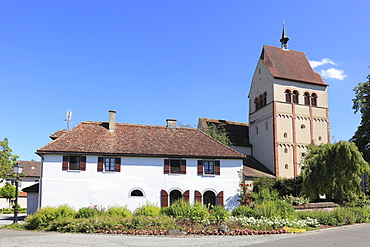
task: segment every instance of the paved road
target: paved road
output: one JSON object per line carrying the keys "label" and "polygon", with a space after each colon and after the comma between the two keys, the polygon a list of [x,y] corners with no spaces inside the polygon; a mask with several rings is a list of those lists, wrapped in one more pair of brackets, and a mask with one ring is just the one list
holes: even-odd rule
{"label": "paved road", "polygon": [[230,246],[234,247],[238,246],[265,247],[283,247],[302,247],[339,246],[370,247],[370,224],[361,224],[337,228],[310,232],[305,234],[287,234],[275,235],[253,236],[217,236],[195,237],[152,236],[137,236],[115,235],[85,234],[68,234],[44,232],[38,232],[18,231],[6,229],[0,229],[0,247],[14,247],[19,246],[34,247],[53,246],[57,247],[72,246],[105,246],[109,247],[118,246],[146,247],[151,246]]}

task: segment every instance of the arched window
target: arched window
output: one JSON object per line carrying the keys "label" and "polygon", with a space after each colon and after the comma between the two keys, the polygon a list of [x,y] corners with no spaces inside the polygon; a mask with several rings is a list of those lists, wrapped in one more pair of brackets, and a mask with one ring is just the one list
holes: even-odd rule
{"label": "arched window", "polygon": [[285,148],[284,151],[284,153],[288,153],[288,148]]}
{"label": "arched window", "polygon": [[291,100],[291,91],[287,89],[285,92],[286,103],[287,102],[289,102],[290,104]]}
{"label": "arched window", "polygon": [[130,195],[130,196],[135,197],[143,197],[144,196],[142,191],[137,189],[136,189],[132,191]]}
{"label": "arched window", "polygon": [[288,164],[285,164],[285,169],[288,169]]}
{"label": "arched window", "polygon": [[264,92],[263,97],[263,106],[266,106],[267,104],[267,92]]}
{"label": "arched window", "polygon": [[266,120],[265,125],[265,130],[268,130],[268,122]]}
{"label": "arched window", "polygon": [[293,103],[299,104],[299,95],[298,91],[294,90],[296,91],[293,91]]}
{"label": "arched window", "polygon": [[176,200],[177,202],[177,200],[182,198],[182,193],[178,190],[174,190],[170,192],[170,205],[172,205]]}
{"label": "arched window", "polygon": [[256,112],[259,108],[258,107],[258,100],[256,97],[254,101],[255,106],[255,110]]}
{"label": "arched window", "polygon": [[312,102],[312,106],[317,106],[317,98],[318,98],[316,94],[314,92],[312,95],[312,100],[311,98]]}
{"label": "arched window", "polygon": [[288,136],[288,134],[286,132],[283,134],[284,138],[287,138]]}
{"label": "arched window", "polygon": [[258,126],[255,126],[255,133],[258,134]]}
{"label": "arched window", "polygon": [[259,108],[258,106],[259,109],[263,107],[263,102],[262,95],[260,95],[259,98],[258,102]]}
{"label": "arched window", "polygon": [[210,191],[206,191],[203,196],[203,204],[207,206],[212,206],[210,205],[215,206],[216,204],[216,196],[214,192]]}
{"label": "arched window", "polygon": [[304,104],[306,105],[310,105],[310,95],[307,91],[304,95]]}

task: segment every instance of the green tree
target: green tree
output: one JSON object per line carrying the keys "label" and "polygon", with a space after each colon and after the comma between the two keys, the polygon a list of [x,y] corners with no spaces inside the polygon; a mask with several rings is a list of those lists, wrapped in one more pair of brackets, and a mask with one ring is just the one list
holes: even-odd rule
{"label": "green tree", "polygon": [[361,174],[369,172],[369,168],[368,163],[364,160],[362,155],[354,143],[345,141],[341,141],[333,143],[321,144],[317,146],[312,144],[309,145],[309,151],[303,162],[305,168],[302,170],[303,190],[306,196],[313,199],[317,199],[320,194],[325,194],[328,200],[332,200],[341,203],[356,196],[361,195],[361,188],[360,184],[361,180]]}
{"label": "green tree", "polygon": [[0,189],[0,196],[1,196],[7,199],[8,203],[8,207],[10,208],[10,200],[14,199],[16,194],[16,187],[8,183],[7,183],[2,187]]}
{"label": "green tree", "polygon": [[230,146],[234,144],[230,141],[228,133],[225,128],[225,124],[211,124],[205,129],[205,133],[223,144],[227,146]]}
{"label": "green tree", "polygon": [[9,147],[7,138],[4,138],[4,140],[0,142],[0,182],[1,182],[5,179],[6,179],[11,175],[9,174],[13,174],[12,167],[16,164],[18,156],[14,155],[12,155],[12,149],[10,148]]}
{"label": "green tree", "polygon": [[361,82],[354,88],[355,94],[355,98],[351,101],[353,101],[353,108],[355,113],[360,112],[361,114],[361,122],[357,130],[354,135],[350,140],[356,144],[359,149],[363,154],[366,161],[370,163],[370,75],[367,75],[367,82]]}

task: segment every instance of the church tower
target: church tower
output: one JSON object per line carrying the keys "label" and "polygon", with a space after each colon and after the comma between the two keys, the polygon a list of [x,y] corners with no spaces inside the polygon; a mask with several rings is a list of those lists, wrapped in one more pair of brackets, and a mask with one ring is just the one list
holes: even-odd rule
{"label": "church tower", "polygon": [[312,69],[307,58],[304,53],[288,49],[289,38],[287,37],[284,23],[281,41],[281,48],[264,45],[253,77],[249,94],[249,132],[250,142],[253,147],[253,157],[265,166],[278,177],[294,177],[300,174],[302,158],[307,154],[307,146],[311,143],[319,144],[330,142],[328,98],[327,89],[328,85],[324,83],[320,75]]}

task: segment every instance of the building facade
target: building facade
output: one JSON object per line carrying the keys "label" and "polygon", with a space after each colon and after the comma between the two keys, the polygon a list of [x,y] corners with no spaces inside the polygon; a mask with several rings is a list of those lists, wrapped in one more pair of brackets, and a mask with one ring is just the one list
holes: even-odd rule
{"label": "building facade", "polygon": [[264,46],[253,76],[249,94],[249,140],[253,147],[253,156],[278,177],[294,177],[300,174],[302,168],[301,161],[307,152],[307,148],[310,143],[320,144],[330,142],[328,96],[327,89],[328,85],[324,83],[320,75],[313,71],[305,54],[297,51],[289,50],[283,32],[282,47]]}
{"label": "building facade", "polygon": [[114,118],[115,112],[111,112],[110,122],[82,122],[71,130],[52,135],[53,141],[37,151],[42,158],[39,202],[41,207],[68,204],[76,209],[93,205],[104,207],[116,205],[127,205],[130,210],[134,210],[148,202],[154,203],[162,207],[170,206],[175,200],[182,198],[190,202],[199,201],[207,205],[224,205],[228,210],[238,205],[238,185],[242,178],[243,161],[244,155],[218,142],[201,131],[193,128],[178,128],[174,120],[168,120],[167,127],[162,126],[139,125],[115,123]]}

